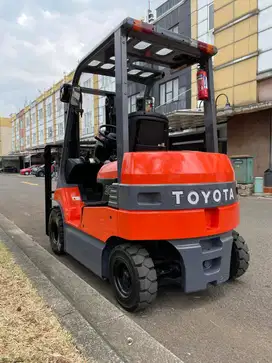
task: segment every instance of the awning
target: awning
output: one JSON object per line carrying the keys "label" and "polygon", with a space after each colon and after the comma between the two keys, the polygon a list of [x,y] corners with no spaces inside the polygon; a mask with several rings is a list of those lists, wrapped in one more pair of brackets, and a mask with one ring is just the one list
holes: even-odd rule
{"label": "awning", "polygon": [[[168,113],[167,116],[169,120],[169,127],[174,130],[187,129],[194,129],[198,127],[204,127],[204,113],[203,109],[181,109],[183,110],[178,110]],[[219,111],[217,114],[217,122],[218,124],[226,122],[229,116],[231,116],[233,111],[231,109],[226,111]]]}
{"label": "awning", "polygon": [[[169,125],[172,129],[176,130],[185,129],[192,129],[204,126],[204,112],[202,107],[197,109],[185,109],[177,110],[170,112],[166,114],[169,120]],[[254,103],[254,104],[238,106],[225,109],[218,110],[217,115],[217,125],[225,122],[231,117],[235,115],[250,113],[261,111],[272,108],[272,101],[265,101],[267,102]]]}

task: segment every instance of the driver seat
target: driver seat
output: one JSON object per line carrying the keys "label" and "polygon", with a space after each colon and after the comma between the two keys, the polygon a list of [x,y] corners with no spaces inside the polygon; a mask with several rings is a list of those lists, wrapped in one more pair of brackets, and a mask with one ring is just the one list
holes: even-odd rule
{"label": "driver seat", "polygon": [[168,132],[169,122],[166,116],[158,113],[152,112],[138,111],[129,114],[129,152],[146,151],[164,151],[168,150],[169,139]]}

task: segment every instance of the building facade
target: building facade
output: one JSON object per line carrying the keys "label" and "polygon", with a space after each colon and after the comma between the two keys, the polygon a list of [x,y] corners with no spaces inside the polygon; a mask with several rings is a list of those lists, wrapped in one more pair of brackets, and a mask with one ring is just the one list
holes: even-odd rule
{"label": "building facade", "polygon": [[[226,144],[220,150],[231,155],[247,154],[254,157],[254,174],[260,177],[272,162],[272,112],[272,69],[270,60],[272,53],[272,0],[168,0],[156,9],[155,23],[169,30],[206,42],[215,44],[219,52],[214,58],[214,81],[217,112],[220,120],[219,137]],[[59,90],[63,82],[70,82],[73,76],[72,72],[12,118],[12,153],[31,153],[42,149],[46,143],[61,143],[64,137],[64,106],[59,99]],[[187,120],[195,113],[201,117],[202,104],[197,101],[196,66],[169,74],[155,85],[152,93],[155,98],[156,111],[173,115],[176,124],[184,128],[184,122],[181,110],[186,111]],[[104,122],[104,98],[92,95],[84,95],[83,100],[84,113],[80,123],[81,138],[91,138],[98,130],[99,125]],[[106,77],[85,75],[80,82],[86,87],[101,88],[114,91],[114,80]],[[129,84],[129,113],[136,110],[136,97],[144,90],[141,85]],[[187,122],[187,128],[195,127],[194,123]],[[181,149],[185,147],[182,142],[175,142]],[[195,147],[201,149],[201,142]]]}
{"label": "building facade", "polygon": [[0,117],[0,156],[4,156],[9,154],[11,152],[12,148],[12,122],[11,118]]}

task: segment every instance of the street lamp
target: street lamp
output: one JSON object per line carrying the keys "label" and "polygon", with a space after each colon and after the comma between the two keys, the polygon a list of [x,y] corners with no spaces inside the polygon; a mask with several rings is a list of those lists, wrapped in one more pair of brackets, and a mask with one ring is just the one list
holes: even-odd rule
{"label": "street lamp", "polygon": [[217,102],[219,97],[221,96],[225,96],[226,100],[226,103],[224,109],[230,109],[231,107],[228,97],[225,93],[222,93],[220,94],[216,97],[215,104],[216,109],[217,107]]}
{"label": "street lamp", "polygon": [[[221,96],[225,96],[226,100],[226,103],[224,109],[230,109],[231,107],[231,105],[229,101],[228,96],[224,93],[222,93],[218,95],[215,100],[215,106],[217,110],[217,102],[219,97]],[[205,103],[203,102],[205,101],[201,100],[198,106],[198,109],[201,109],[201,104]]]}

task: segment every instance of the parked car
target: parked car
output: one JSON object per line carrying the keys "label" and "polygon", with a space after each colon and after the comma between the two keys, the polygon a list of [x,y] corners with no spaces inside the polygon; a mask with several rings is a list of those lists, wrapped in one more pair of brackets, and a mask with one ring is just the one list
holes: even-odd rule
{"label": "parked car", "polygon": [[17,173],[18,171],[18,169],[14,166],[6,166],[0,169],[1,174],[2,173]]}
{"label": "parked car", "polygon": [[33,165],[27,168],[21,169],[20,172],[21,175],[29,175],[33,172],[31,171],[36,167],[38,167],[38,165]]}
{"label": "parked car", "polygon": [[45,173],[44,168],[46,166],[42,165],[40,166],[33,171],[33,174],[37,177],[44,177]]}
{"label": "parked car", "polygon": [[35,175],[36,172],[41,165],[40,164],[38,165],[33,166],[32,171],[31,169],[31,174],[34,175]]}
{"label": "parked car", "polygon": [[[44,164],[40,166],[32,173],[37,177],[44,177],[45,175],[45,166]],[[51,169],[51,173],[53,173],[54,169],[53,163],[52,161]]]}

